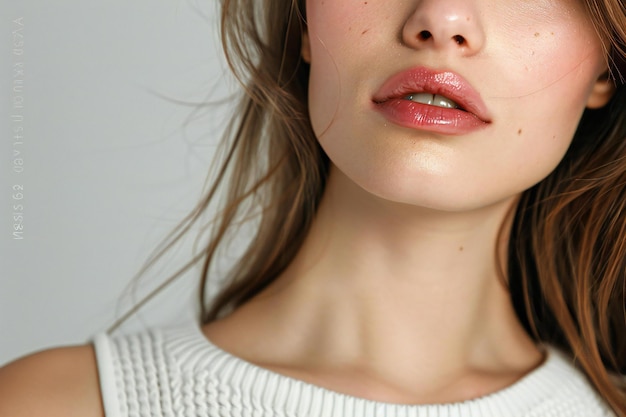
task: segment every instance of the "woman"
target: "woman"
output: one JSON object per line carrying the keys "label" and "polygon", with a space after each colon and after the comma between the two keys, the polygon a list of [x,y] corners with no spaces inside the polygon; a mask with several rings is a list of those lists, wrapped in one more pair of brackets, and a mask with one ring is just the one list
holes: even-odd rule
{"label": "woman", "polygon": [[[126,337],[97,336],[94,345],[50,350],[13,363],[0,372],[0,415],[125,415],[462,416],[626,416],[624,377],[626,370],[626,260],[626,92],[620,78],[626,40],[626,13],[618,0],[393,0],[311,0],[297,4],[291,1],[223,0],[223,39],[232,68],[245,85],[246,95],[233,122],[226,160],[210,193],[181,227],[182,233],[199,218],[229,171],[228,197],[206,251],[201,291],[202,327],[163,329]],[[205,285],[216,251],[241,221],[261,208],[258,232],[218,295],[205,311]]]}

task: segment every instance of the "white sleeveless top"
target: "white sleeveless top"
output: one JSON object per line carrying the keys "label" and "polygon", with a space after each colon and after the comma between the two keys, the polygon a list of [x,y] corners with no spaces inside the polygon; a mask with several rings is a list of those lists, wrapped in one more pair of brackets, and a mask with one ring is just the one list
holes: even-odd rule
{"label": "white sleeveless top", "polygon": [[104,334],[97,335],[94,341],[105,413],[106,417],[372,417],[585,417],[615,416],[583,376],[563,354],[550,347],[546,361],[542,365],[508,388],[477,399],[458,403],[427,405],[403,405],[380,402],[349,396],[282,375],[249,363],[222,350],[207,340],[196,323],[182,327],[155,329],[128,336],[110,337]]}

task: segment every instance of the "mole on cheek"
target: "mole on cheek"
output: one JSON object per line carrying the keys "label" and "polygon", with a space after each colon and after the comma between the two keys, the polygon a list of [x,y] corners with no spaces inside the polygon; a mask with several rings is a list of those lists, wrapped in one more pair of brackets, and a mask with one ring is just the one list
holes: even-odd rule
{"label": "mole on cheek", "polygon": [[518,130],[517,134],[521,136],[523,132],[522,128],[518,129]]}

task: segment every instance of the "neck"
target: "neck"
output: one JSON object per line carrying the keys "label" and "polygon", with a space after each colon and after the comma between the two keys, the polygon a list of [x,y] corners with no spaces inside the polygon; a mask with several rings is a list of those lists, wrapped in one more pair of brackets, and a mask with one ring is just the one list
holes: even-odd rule
{"label": "neck", "polygon": [[[265,291],[241,309],[252,320],[267,312],[262,331],[274,333],[281,346],[280,356],[295,361],[306,361],[311,367],[361,367],[389,379],[413,384],[408,375],[428,375],[427,381],[432,382],[436,375],[458,375],[471,368],[489,372],[504,368],[528,370],[529,364],[537,364],[538,352],[518,322],[498,266],[498,256],[504,262],[503,254],[496,255],[497,241],[506,242],[513,199],[472,212],[442,213],[381,200],[357,187],[337,172],[329,177],[325,195],[312,228],[296,258],[282,275]],[[273,362],[269,356],[259,362]]]}

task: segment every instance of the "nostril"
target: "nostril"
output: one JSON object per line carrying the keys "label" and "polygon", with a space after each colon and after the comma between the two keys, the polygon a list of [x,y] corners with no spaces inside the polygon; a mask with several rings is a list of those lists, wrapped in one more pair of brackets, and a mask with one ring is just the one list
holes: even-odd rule
{"label": "nostril", "polygon": [[463,45],[466,43],[466,39],[463,36],[459,35],[455,35],[454,37],[453,35],[453,40],[459,45]]}
{"label": "nostril", "polygon": [[[418,40],[422,41],[426,41],[432,38],[433,38],[433,36],[431,32],[427,30],[422,30],[424,31],[419,32],[417,36]],[[456,35],[452,37],[452,39],[456,44],[461,45],[465,45],[467,42],[464,36],[460,35]]]}
{"label": "nostril", "polygon": [[419,33],[417,36],[419,40],[424,41],[428,40],[428,39],[432,38],[432,34],[428,31],[426,30],[424,30],[420,32]]}

